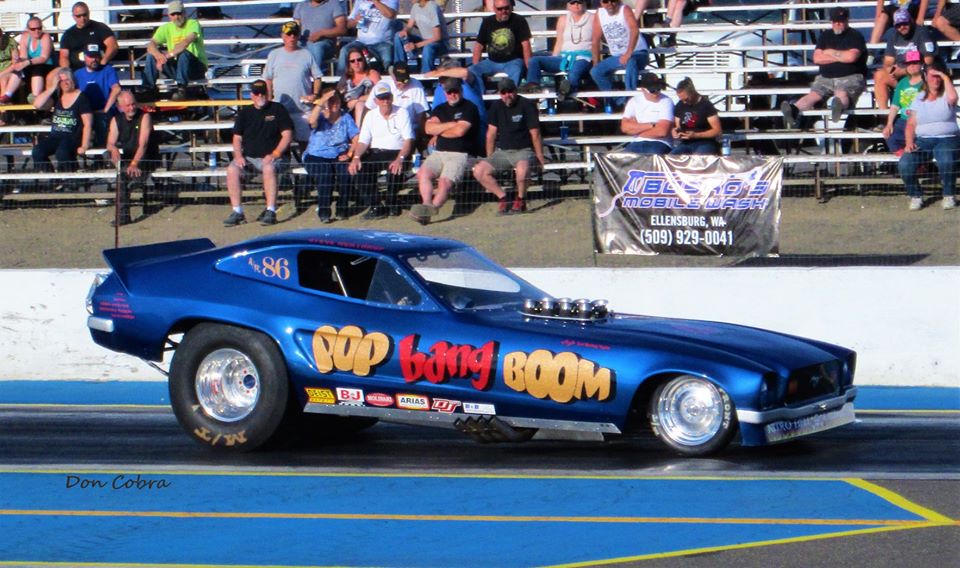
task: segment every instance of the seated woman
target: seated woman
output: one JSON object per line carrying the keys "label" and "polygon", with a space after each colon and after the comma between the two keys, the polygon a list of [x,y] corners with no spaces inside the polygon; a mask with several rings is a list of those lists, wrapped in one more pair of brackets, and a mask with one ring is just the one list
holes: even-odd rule
{"label": "seated woman", "polygon": [[958,94],[944,66],[939,62],[927,68],[924,87],[911,105],[905,132],[906,143],[899,164],[900,173],[910,199],[909,210],[920,210],[923,206],[923,195],[918,181],[917,168],[924,161],[930,161],[931,154],[936,163],[941,177],[943,199],[942,203],[943,209],[952,209],[956,206],[955,191],[958,163],[960,159],[960,130],[956,118],[958,110]]}
{"label": "seated woman", "polygon": [[[54,51],[51,35],[43,31],[42,22],[38,17],[32,17],[28,22],[26,31],[20,36],[16,59],[11,65],[0,71],[0,104],[6,104],[10,102],[21,83],[22,79],[27,79],[30,84],[30,93],[33,99],[44,91],[45,78],[54,67],[53,55]],[[0,63],[0,69],[4,64]]]}
{"label": "seated woman", "polygon": [[347,67],[336,88],[343,96],[346,103],[346,111],[353,112],[355,124],[360,124],[365,110],[365,102],[374,85],[380,81],[380,74],[377,70],[370,68],[362,49],[358,47],[353,47],[348,50],[347,59]]}
{"label": "seated woman", "polygon": [[317,214],[321,223],[330,223],[334,218],[331,214],[332,191],[335,186],[339,188],[338,211],[342,217],[347,204],[346,189],[349,184],[347,166],[352,157],[359,129],[351,115],[345,112],[345,102],[342,94],[334,89],[327,89],[315,105],[309,117],[309,122],[312,129],[308,145],[303,155],[303,162],[309,176],[309,183],[317,188]]}
{"label": "seated woman", "polygon": [[557,38],[551,56],[535,56],[530,59],[526,79],[527,83],[522,87],[523,92],[539,92],[542,72],[555,73],[562,71],[567,72],[567,77],[558,83],[557,96],[565,97],[578,89],[582,78],[588,74],[593,64],[593,60],[600,57],[593,52],[594,14],[586,10],[586,0],[568,0],[566,17],[559,18],[555,33]]}
{"label": "seated woman", "polygon": [[51,166],[50,156],[56,154],[59,171],[74,171],[77,166],[77,155],[83,155],[90,147],[93,122],[93,113],[87,97],[77,88],[73,74],[68,68],[61,68],[50,76],[47,89],[35,98],[33,105],[40,110],[49,109],[51,101],[53,112],[50,134],[36,145],[31,154],[38,170],[49,171]]}
{"label": "seated woman", "polygon": [[698,93],[693,82],[690,78],[685,78],[677,85],[676,90],[679,100],[674,109],[674,127],[672,133],[674,140],[674,146],[670,154],[697,154],[716,155],[719,149],[717,139],[722,133],[721,124],[718,113],[714,106],[709,100]]}

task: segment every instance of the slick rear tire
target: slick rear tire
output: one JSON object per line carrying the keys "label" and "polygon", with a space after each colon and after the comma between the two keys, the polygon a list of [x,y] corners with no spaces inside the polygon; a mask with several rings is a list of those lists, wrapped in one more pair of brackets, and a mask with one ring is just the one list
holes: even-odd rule
{"label": "slick rear tire", "polygon": [[169,374],[169,388],[172,407],[181,426],[198,442],[221,451],[243,452],[252,450],[265,444],[278,432],[287,412],[289,393],[288,378],[284,360],[275,342],[262,333],[234,326],[215,324],[199,324],[187,333],[174,353]]}
{"label": "slick rear tire", "polygon": [[684,456],[702,456],[714,453],[727,446],[738,430],[734,405],[728,394],[715,384],[702,378],[686,375],[682,375],[663,382],[654,391],[648,405],[648,419],[654,434],[671,449]]}

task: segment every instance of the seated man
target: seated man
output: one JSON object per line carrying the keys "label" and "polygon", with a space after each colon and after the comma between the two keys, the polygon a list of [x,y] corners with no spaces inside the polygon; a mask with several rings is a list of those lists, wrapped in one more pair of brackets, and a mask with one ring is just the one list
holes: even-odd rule
{"label": "seated man", "polygon": [[894,29],[888,34],[882,64],[874,73],[874,86],[875,100],[879,109],[884,110],[889,107],[890,90],[895,87],[898,81],[907,74],[905,57],[907,53],[918,51],[923,57],[924,62],[928,65],[932,64],[935,58],[937,46],[926,26],[916,26],[908,10],[901,9],[894,13]]}
{"label": "seated man", "polygon": [[948,5],[946,0],[938,0],[934,17],[931,22],[933,27],[949,40],[954,41],[960,41],[960,2],[954,1]]}
{"label": "seated man", "polygon": [[[486,140],[487,157],[476,164],[473,169],[474,178],[489,192],[499,199],[498,215],[523,213],[528,209],[525,198],[531,169],[531,160],[534,155],[541,167],[545,164],[539,122],[538,109],[533,102],[517,94],[517,88],[512,79],[504,78],[498,83],[499,100],[493,102],[488,113],[489,121]],[[506,192],[499,186],[495,177],[496,172],[513,169],[516,177],[517,195],[511,205],[508,201]]]}
{"label": "seated man", "polygon": [[421,55],[420,70],[422,74],[433,69],[435,59],[444,56],[448,50],[449,34],[443,12],[434,0],[415,0],[411,7],[410,17],[405,25],[395,37],[394,45],[395,59],[403,60],[404,54],[408,61],[408,66],[415,62],[418,51]]}
{"label": "seated man", "polygon": [[719,149],[718,138],[722,133],[722,127],[718,112],[711,101],[698,93],[692,80],[688,77],[681,80],[677,86],[676,91],[679,101],[674,108],[674,124],[672,136],[675,141],[671,154],[693,154],[716,155]]}
{"label": "seated man", "polygon": [[224,222],[224,226],[231,227],[246,223],[242,205],[242,177],[245,172],[262,172],[266,208],[256,219],[264,226],[276,224],[276,205],[279,175],[287,167],[286,155],[293,138],[294,125],[285,107],[281,104],[269,100],[267,83],[261,79],[251,83],[250,94],[253,105],[241,107],[234,125],[232,142],[234,158],[228,167],[227,178],[227,187],[233,211]]}
{"label": "seated man", "polygon": [[59,66],[76,70],[84,66],[84,53],[89,45],[96,44],[101,55],[100,64],[105,66],[112,61],[119,49],[117,40],[111,28],[105,24],[90,19],[90,8],[85,2],[77,2],[72,7],[72,14],[75,21],[75,25],[67,29],[60,38],[59,49]]}
{"label": "seated man", "polygon": [[167,5],[167,13],[171,21],[160,26],[154,34],[148,45],[143,77],[143,86],[147,89],[154,90],[161,73],[176,80],[177,88],[172,100],[186,100],[186,88],[189,81],[204,78],[207,66],[207,58],[204,47],[203,34],[198,21],[186,18],[182,1],[174,0]]}
{"label": "seated man", "polygon": [[114,105],[121,90],[117,74],[112,65],[101,66],[99,48],[94,44],[89,46],[85,53],[85,66],[74,73],[77,86],[86,97],[94,113],[93,132],[93,144],[98,147],[105,145],[109,122]]}
{"label": "seated man", "polygon": [[[487,76],[502,72],[506,74],[516,85],[520,83],[525,65],[529,63],[531,55],[531,33],[527,22],[524,18],[513,13],[513,0],[494,0],[495,15],[486,17],[482,20],[472,52],[472,64],[468,70],[478,79],[474,82],[482,87]],[[482,60],[482,55],[485,50],[489,58]]]}
{"label": "seated man", "polygon": [[[446,58],[441,62],[439,67],[425,74],[428,78],[441,78],[450,77],[462,79],[462,97],[471,102],[476,106],[479,113],[480,126],[476,133],[476,146],[479,156],[484,152],[487,126],[487,113],[486,106],[483,100],[483,85],[478,83],[476,77],[460,64],[459,60],[452,58]],[[447,101],[442,82],[438,81],[435,86],[431,102],[431,108],[435,108]]]}
{"label": "seated man", "polygon": [[[446,201],[455,184],[460,181],[472,155],[476,154],[474,143],[476,138],[475,132],[479,127],[479,114],[474,104],[462,97],[462,80],[457,78],[444,78],[442,83],[448,100],[431,111],[431,115],[425,124],[425,131],[428,136],[437,137],[436,149],[421,166],[418,175],[419,190],[422,200],[422,205],[411,208],[411,216],[425,226]],[[436,192],[433,191],[433,179],[438,179]]]}
{"label": "seated man", "polygon": [[366,49],[375,54],[379,62],[381,71],[386,71],[394,62],[393,45],[393,39],[399,0],[357,0],[347,20],[347,28],[352,29],[357,29],[357,40],[348,43],[342,47],[339,55],[337,72],[342,75],[347,68],[347,56],[351,48],[358,47]]}
{"label": "seated man", "polygon": [[[598,11],[594,20],[593,42],[594,66],[589,73],[600,90],[607,91],[613,90],[613,78],[615,71],[625,70],[624,80],[625,90],[631,92],[636,90],[639,74],[647,65],[649,58],[647,42],[640,33],[634,13],[621,4],[620,0],[606,0]],[[600,43],[602,39],[607,41],[610,56],[600,61]],[[617,105],[622,105],[626,97],[617,97],[615,101]]]}
{"label": "seated man", "polygon": [[347,33],[346,15],[341,3],[336,0],[306,0],[297,4],[293,11],[293,18],[299,25],[302,30],[300,40],[314,58],[318,66],[322,67],[323,63],[334,56],[337,39]]}
{"label": "seated man", "polygon": [[801,112],[812,109],[815,105],[832,94],[833,98],[830,103],[831,121],[841,120],[843,110],[853,106],[866,87],[866,66],[867,50],[863,35],[849,27],[849,11],[846,7],[832,8],[830,13],[832,28],[823,32],[818,39],[812,60],[821,68],[811,87],[811,92],[805,95],[794,104],[784,101],[781,106],[786,129],[796,127]]}
{"label": "seated man", "polygon": [[669,153],[672,149],[671,130],[674,125],[674,106],[672,100],[661,92],[667,84],[655,74],[649,73],[642,76],[639,83],[640,93],[627,103],[621,122],[621,131],[625,134],[635,136],[634,140],[625,147],[624,151],[642,154],[656,154],[661,155]]}

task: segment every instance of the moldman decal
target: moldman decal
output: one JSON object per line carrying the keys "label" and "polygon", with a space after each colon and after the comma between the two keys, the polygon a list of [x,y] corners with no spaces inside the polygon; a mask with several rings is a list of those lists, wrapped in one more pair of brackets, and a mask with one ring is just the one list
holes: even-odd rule
{"label": "moldman decal", "polygon": [[378,407],[392,407],[396,401],[393,396],[384,393],[380,393],[368,393],[365,398],[367,404]]}

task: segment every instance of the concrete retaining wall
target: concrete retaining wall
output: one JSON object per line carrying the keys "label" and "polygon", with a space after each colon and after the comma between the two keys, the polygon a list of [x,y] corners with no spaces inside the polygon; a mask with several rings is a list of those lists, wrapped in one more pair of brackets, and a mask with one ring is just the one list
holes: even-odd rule
{"label": "concrete retaining wall", "polygon": [[[909,268],[565,269],[520,269],[515,272],[553,295],[609,299],[611,308],[619,312],[734,322],[820,339],[858,350],[857,384],[960,387],[960,267]],[[93,344],[87,332],[84,300],[95,271],[89,270],[0,270],[0,338],[0,380],[20,379],[119,380],[162,380],[161,374],[134,358],[110,352]]]}

